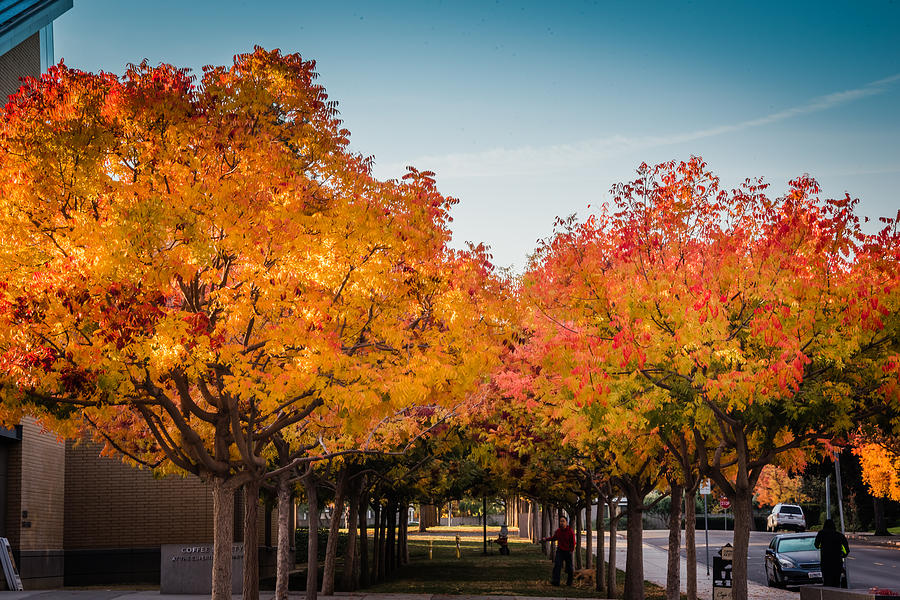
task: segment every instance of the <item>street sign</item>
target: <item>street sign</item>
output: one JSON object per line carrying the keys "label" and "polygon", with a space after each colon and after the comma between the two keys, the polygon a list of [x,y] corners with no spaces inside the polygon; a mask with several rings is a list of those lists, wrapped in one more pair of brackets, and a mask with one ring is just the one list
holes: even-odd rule
{"label": "street sign", "polygon": [[720,508],[724,509],[728,509],[731,505],[730,500],[726,497],[721,497],[719,500],[719,504]]}
{"label": "street sign", "polygon": [[702,481],[700,486],[699,493],[702,495],[709,495],[711,492],[711,481],[707,478]]}
{"label": "street sign", "polygon": [[720,549],[719,554],[722,559],[726,561],[733,561],[733,548],[730,543],[728,543]]}

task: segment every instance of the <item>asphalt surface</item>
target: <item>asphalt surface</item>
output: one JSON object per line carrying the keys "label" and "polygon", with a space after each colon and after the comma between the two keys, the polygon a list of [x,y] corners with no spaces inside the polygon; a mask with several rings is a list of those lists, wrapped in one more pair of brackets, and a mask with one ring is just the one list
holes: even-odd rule
{"label": "asphalt surface", "polygon": [[[900,592],[900,548],[855,544],[850,540],[851,553],[846,561],[850,588],[868,588],[872,587],[887,588]],[[751,536],[748,561],[750,580],[766,586],[765,563],[765,550],[774,534],[767,532],[751,532]],[[722,545],[733,542],[733,532],[717,531],[709,531],[709,563]],[[668,542],[668,531],[662,530],[644,531],[644,542],[665,550]],[[704,530],[697,530],[697,552],[698,564],[707,565]]]}

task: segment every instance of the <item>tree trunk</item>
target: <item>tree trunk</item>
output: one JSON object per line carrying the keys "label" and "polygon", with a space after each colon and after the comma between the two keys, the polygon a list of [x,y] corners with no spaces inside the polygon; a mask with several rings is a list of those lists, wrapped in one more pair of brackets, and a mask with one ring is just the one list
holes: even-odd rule
{"label": "tree trunk", "polygon": [[380,582],[384,579],[386,571],[385,558],[386,536],[386,531],[387,507],[382,507],[379,502],[376,513],[378,523],[377,536],[377,547],[376,551],[377,555],[376,574],[376,581]]}
{"label": "tree trunk", "polygon": [[358,554],[359,558],[359,586],[366,589],[370,584],[368,534],[368,511],[369,505],[367,493],[361,500],[359,506],[360,537]]}
{"label": "tree trunk", "polygon": [[408,546],[407,544],[408,536],[407,537],[409,517],[408,512],[408,505],[404,503],[400,505],[399,515],[398,548],[398,566],[408,564]]}
{"label": "tree trunk", "polygon": [[578,570],[582,570],[582,558],[581,554],[582,540],[582,523],[581,510],[575,508],[575,520],[576,538],[574,558],[574,569]]}
{"label": "tree trunk", "polygon": [[519,499],[518,495],[512,497],[512,504],[511,519],[509,523],[511,527],[519,528]]}
{"label": "tree trunk", "polygon": [[616,553],[617,537],[618,510],[614,498],[610,495],[608,502],[610,518],[609,529],[609,558],[607,566],[607,598],[612,599],[617,597],[616,567],[617,559]]}
{"label": "tree trunk", "polygon": [[540,538],[540,509],[536,499],[531,502],[531,510],[532,514],[531,529],[532,534],[531,539],[532,543],[537,543]]}
{"label": "tree trunk", "polygon": [[396,568],[396,555],[395,551],[396,539],[397,513],[397,506],[396,501],[391,500],[388,504],[387,511],[387,541],[385,549],[385,559],[386,575],[394,572]]}
{"label": "tree trunk", "polygon": [[371,582],[374,583],[380,581],[381,559],[381,511],[379,502],[372,502],[373,516],[373,544]]}
{"label": "tree trunk", "polygon": [[353,591],[357,588],[358,576],[357,568],[358,544],[358,530],[361,487],[359,482],[355,482],[351,487],[350,492],[350,496],[348,518],[348,537],[347,546],[344,555],[344,567],[342,575],[341,584],[342,591]]}
{"label": "tree trunk", "polygon": [[679,483],[670,481],[670,499],[668,551],[666,587],[666,600],[680,600],[681,595],[680,591],[681,585],[680,575],[681,559],[680,555],[681,541],[681,503],[683,492],[683,488]]}
{"label": "tree trunk", "polygon": [[307,558],[306,600],[316,600],[318,588],[318,534],[319,514],[317,490],[317,483],[311,473],[302,479],[308,502],[309,528]]}
{"label": "tree trunk", "polygon": [[275,594],[275,600],[287,600],[289,589],[289,576],[293,566],[293,562],[290,552],[292,533],[290,529],[290,521],[293,505],[289,480],[290,475],[286,473],[279,477],[277,485],[277,504],[278,508],[277,523],[276,589]]}
{"label": "tree trunk", "polygon": [[403,506],[401,504],[398,508],[398,515],[396,539],[396,549],[395,566],[398,567],[403,564],[403,531],[405,519],[401,518]]}
{"label": "tree trunk", "polygon": [[437,506],[430,504],[420,505],[420,509],[419,532],[425,532],[428,528],[439,525]]}
{"label": "tree trunk", "polygon": [[214,530],[213,535],[212,588],[212,600],[230,600],[232,596],[232,563],[234,532],[234,489],[229,483],[221,478],[215,477],[212,481]]}
{"label": "tree trunk", "polygon": [[731,499],[734,517],[733,548],[732,577],[733,577],[732,600],[747,600],[748,594],[748,559],[751,515],[752,488],[736,489],[735,498]]}
{"label": "tree trunk", "polygon": [[403,564],[408,564],[410,559],[409,558],[409,552],[408,535],[409,531],[408,522],[408,510],[404,518],[403,553]]}
{"label": "tree trunk", "polygon": [[605,592],[606,587],[605,582],[605,572],[604,568],[605,564],[604,556],[605,536],[605,528],[603,520],[604,506],[602,499],[598,500],[596,520],[597,544],[595,580],[596,591],[601,593]]}
{"label": "tree trunk", "polygon": [[347,484],[347,469],[342,468],[336,483],[334,506],[332,513],[327,543],[322,584],[322,595],[329,596],[334,595],[334,585],[338,542],[340,535],[340,523],[344,508],[344,500]]}
{"label": "tree trunk", "polygon": [[625,578],[623,600],[643,600],[644,596],[642,533],[643,496],[630,484],[626,489],[627,505],[626,509],[627,521],[627,540]]}
{"label": "tree trunk", "polygon": [[[546,505],[541,505],[541,538],[545,538],[550,535],[549,528],[549,512]],[[541,548],[544,555],[549,555],[549,544],[544,540],[541,544]]]}
{"label": "tree trunk", "polygon": [[891,533],[887,530],[884,507],[884,497],[873,497],[874,519],[874,535],[879,536],[887,536]]}
{"label": "tree trunk", "polygon": [[685,496],[685,537],[686,559],[686,586],[687,600],[697,600],[697,567],[696,544],[696,505],[694,501],[696,486],[692,486],[691,492]]}
{"label": "tree trunk", "polygon": [[244,543],[242,589],[242,600],[259,600],[259,590],[258,513],[260,484],[258,480],[252,480],[244,485],[244,506],[243,535]]}
{"label": "tree trunk", "polygon": [[593,535],[591,523],[592,513],[591,498],[589,493],[586,498],[587,500],[585,511],[585,522],[586,544],[585,561],[584,568],[589,570],[592,568],[593,558]]}

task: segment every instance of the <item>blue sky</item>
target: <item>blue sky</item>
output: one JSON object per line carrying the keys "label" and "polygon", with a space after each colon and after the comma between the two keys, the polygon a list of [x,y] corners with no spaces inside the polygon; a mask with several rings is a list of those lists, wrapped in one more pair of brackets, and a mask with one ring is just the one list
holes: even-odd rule
{"label": "blue sky", "polygon": [[331,99],[337,100],[355,150],[375,157],[378,177],[399,177],[407,164],[436,171],[441,192],[461,199],[454,212],[455,241],[480,241],[491,245],[496,263],[521,269],[538,239],[550,235],[555,215],[581,214],[609,199],[609,185],[629,179],[638,164],[702,155],[728,186],[749,177],[764,176],[778,195],[788,180],[806,172],[819,179],[827,196],[850,194],[861,199],[860,212],[871,217],[896,215],[900,198],[900,2],[865,0],[842,2],[734,2],[720,1],[638,2],[438,2],[168,1],[75,0],[75,7],[55,22],[55,52],[72,67],[121,73],[128,62],[167,62],[197,70],[205,64],[230,64],[233,55],[259,45],[314,58]]}

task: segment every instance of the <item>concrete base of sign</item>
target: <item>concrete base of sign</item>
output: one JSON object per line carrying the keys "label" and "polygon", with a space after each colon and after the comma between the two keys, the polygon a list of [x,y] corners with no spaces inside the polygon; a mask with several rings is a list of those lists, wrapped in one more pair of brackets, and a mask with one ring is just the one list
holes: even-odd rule
{"label": "concrete base of sign", "polygon": [[[160,594],[210,594],[212,579],[212,543],[199,543],[197,544],[170,544],[161,546],[160,569]],[[244,547],[243,543],[237,543],[233,545],[232,560],[232,591],[240,594],[242,586],[242,571]]]}

